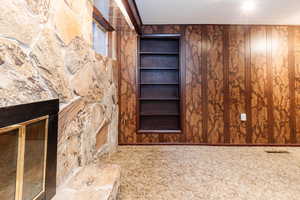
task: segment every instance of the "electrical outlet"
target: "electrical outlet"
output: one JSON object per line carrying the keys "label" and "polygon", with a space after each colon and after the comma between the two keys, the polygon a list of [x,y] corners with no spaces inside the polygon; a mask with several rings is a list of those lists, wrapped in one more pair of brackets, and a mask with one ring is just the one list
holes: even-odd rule
{"label": "electrical outlet", "polygon": [[247,121],[247,117],[246,113],[241,113],[240,117],[241,121]]}

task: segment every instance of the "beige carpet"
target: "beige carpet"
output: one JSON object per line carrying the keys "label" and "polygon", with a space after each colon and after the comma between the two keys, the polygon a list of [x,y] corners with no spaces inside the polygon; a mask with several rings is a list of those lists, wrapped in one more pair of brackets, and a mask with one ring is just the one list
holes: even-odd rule
{"label": "beige carpet", "polygon": [[[105,156],[101,161],[120,165],[122,170],[121,175],[121,183],[120,200],[226,200],[300,200],[300,148],[278,148],[256,147],[215,147],[193,146],[120,146],[118,152],[109,156]],[[286,150],[290,152],[289,154],[268,154],[264,150]]]}

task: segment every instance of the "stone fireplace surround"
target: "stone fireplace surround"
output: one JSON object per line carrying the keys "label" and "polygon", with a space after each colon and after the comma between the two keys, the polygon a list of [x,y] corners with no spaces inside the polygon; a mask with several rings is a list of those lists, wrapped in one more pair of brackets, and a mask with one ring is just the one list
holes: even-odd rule
{"label": "stone fireplace surround", "polygon": [[[89,164],[100,155],[116,150],[118,139],[118,69],[119,65],[116,56],[109,57],[98,54],[92,49],[93,0],[78,1],[44,0],[39,1],[21,0],[1,1],[0,9],[0,107],[4,107],[27,103],[59,98],[60,104],[58,134],[58,144],[57,187],[63,184],[68,178],[72,176],[78,167],[83,167]],[[114,15],[120,13],[118,8],[114,8]],[[115,25],[119,24],[119,20],[115,20]],[[116,31],[115,35],[121,35]]]}
{"label": "stone fireplace surround", "polygon": [[[47,142],[46,147],[47,147],[46,154],[46,165],[44,175],[45,180],[44,185],[44,190],[38,195],[36,197],[37,200],[49,200],[55,195],[56,191],[56,181],[57,159],[57,144],[58,122],[59,100],[57,99],[46,101],[20,105],[0,108],[0,128],[10,127],[14,127],[14,125],[22,124],[22,123],[37,119],[46,119],[45,128],[45,137]],[[17,169],[16,176],[17,176],[16,180],[18,186],[19,179],[18,181],[20,169]],[[18,162],[24,162],[24,158],[19,160],[20,151],[18,151]],[[21,173],[25,172],[21,168]],[[20,196],[19,199],[25,199]],[[16,195],[18,192],[16,187],[16,189]],[[17,164],[18,168],[20,163]],[[26,184],[24,179],[24,185]]]}

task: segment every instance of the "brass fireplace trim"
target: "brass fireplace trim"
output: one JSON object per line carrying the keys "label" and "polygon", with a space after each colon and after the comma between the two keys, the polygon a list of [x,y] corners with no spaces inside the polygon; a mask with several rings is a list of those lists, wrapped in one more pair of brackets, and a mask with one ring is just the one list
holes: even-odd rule
{"label": "brass fireplace trim", "polygon": [[44,120],[46,120],[45,125],[44,155],[44,159],[43,180],[43,188],[41,192],[35,197],[31,200],[38,200],[40,197],[45,191],[46,172],[47,160],[47,153],[48,143],[47,145],[48,137],[48,130],[49,116],[47,115],[24,122],[18,124],[0,128],[0,134],[3,134],[10,131],[17,130],[18,130],[18,149],[17,164],[16,183],[15,200],[22,200],[23,184],[24,166],[25,148],[26,130],[26,126],[33,123]]}

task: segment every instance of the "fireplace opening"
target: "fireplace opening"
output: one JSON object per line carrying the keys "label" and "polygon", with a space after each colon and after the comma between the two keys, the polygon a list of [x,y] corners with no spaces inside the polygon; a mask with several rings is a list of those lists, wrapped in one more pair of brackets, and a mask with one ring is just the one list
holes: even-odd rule
{"label": "fireplace opening", "polygon": [[7,129],[5,132],[4,130],[0,132],[0,166],[0,196],[3,199],[12,200],[10,199],[15,199],[16,193],[17,168],[18,152],[18,148],[19,144],[18,143],[19,133],[18,129]]}
{"label": "fireplace opening", "polygon": [[46,160],[47,151],[48,123],[48,116],[44,116],[39,118],[22,123],[6,127],[0,129],[1,158],[0,171],[5,173],[1,174],[0,182],[0,196],[7,200],[33,200],[40,199],[45,191],[45,182]]}
{"label": "fireplace opening", "polygon": [[[2,200],[50,200],[55,194],[56,180],[57,135],[58,103],[57,99],[48,101],[4,108],[0,108],[0,198]],[[13,116],[8,120],[8,115],[24,112],[25,109],[28,112],[19,118],[20,115]],[[40,107],[42,109],[36,109]],[[1,112],[5,110],[7,112]]]}

